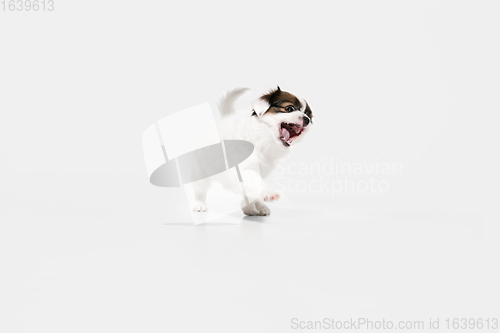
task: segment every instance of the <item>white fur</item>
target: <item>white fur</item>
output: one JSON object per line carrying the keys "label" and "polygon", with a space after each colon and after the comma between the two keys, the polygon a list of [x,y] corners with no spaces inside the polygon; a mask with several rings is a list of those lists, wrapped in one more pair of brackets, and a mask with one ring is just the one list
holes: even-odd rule
{"label": "white fur", "polygon": [[[252,107],[259,116],[251,116],[251,111],[240,114],[234,114],[234,104],[237,98],[248,90],[243,88],[237,88],[227,93],[219,103],[222,118],[217,124],[217,128],[220,138],[224,140],[246,140],[254,144],[254,153],[258,162],[258,167],[244,162],[239,165],[245,183],[246,191],[259,198],[248,205],[242,204],[242,210],[247,215],[270,215],[270,210],[263,201],[276,201],[280,196],[278,192],[265,188],[264,193],[251,193],[256,188],[262,188],[261,184],[264,180],[273,170],[277,161],[289,153],[291,147],[285,147],[280,138],[280,123],[285,122],[302,123],[304,114],[300,111],[296,111],[289,113],[265,113],[269,107],[268,103],[260,98],[252,103]],[[192,210],[202,212],[207,210],[205,200],[210,184],[208,180],[198,183],[195,189],[195,206]],[[306,126],[301,135],[291,142],[292,146],[299,142],[308,131],[311,126]],[[226,188],[236,191],[240,190],[240,184],[223,184]]]}
{"label": "white fur", "polygon": [[218,104],[218,108],[220,113],[223,117],[230,114],[234,111],[235,107],[235,103],[237,99],[250,90],[250,88],[236,88],[228,92],[219,100]]}
{"label": "white fur", "polygon": [[299,96],[296,96],[299,100],[301,104],[301,109],[299,110],[303,113],[305,112],[307,105],[306,100]]}
{"label": "white fur", "polygon": [[252,104],[252,108],[256,113],[259,116],[261,116],[264,112],[268,110],[270,106],[270,104],[264,100],[260,98],[257,98]]}
{"label": "white fur", "polygon": [[309,118],[309,119],[312,125],[312,120],[310,118],[306,113],[305,115],[305,111],[307,107],[307,103],[304,98],[300,97],[301,96],[296,96],[299,100],[301,103],[301,107],[300,111],[302,112],[305,117]]}

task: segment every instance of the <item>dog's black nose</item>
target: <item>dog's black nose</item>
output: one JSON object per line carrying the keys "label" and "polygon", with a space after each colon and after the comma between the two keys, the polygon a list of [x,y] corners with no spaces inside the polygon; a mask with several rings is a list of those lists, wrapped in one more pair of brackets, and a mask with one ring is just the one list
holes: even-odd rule
{"label": "dog's black nose", "polygon": [[310,121],[309,118],[304,116],[303,119],[303,125],[304,127],[308,125]]}

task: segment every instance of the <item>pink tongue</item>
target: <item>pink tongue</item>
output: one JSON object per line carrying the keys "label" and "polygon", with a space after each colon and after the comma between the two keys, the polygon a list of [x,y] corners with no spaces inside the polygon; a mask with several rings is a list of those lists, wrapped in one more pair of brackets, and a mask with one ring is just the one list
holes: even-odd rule
{"label": "pink tongue", "polygon": [[282,135],[285,141],[288,141],[290,137],[290,134],[287,129],[283,128],[281,129]]}

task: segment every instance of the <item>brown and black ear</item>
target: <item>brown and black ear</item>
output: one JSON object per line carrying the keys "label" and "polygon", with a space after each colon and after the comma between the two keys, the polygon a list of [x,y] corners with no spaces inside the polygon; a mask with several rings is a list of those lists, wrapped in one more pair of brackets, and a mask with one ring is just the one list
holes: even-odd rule
{"label": "brown and black ear", "polygon": [[272,101],[278,97],[282,91],[281,90],[279,86],[277,86],[277,88],[262,96],[261,97],[261,98],[271,104],[272,104]]}
{"label": "brown and black ear", "polygon": [[254,116],[255,115],[259,116],[266,112],[271,106],[273,102],[273,101],[277,100],[278,97],[281,93],[282,92],[279,86],[277,86],[277,88],[270,91],[259,98],[252,103],[253,111],[252,115]]}

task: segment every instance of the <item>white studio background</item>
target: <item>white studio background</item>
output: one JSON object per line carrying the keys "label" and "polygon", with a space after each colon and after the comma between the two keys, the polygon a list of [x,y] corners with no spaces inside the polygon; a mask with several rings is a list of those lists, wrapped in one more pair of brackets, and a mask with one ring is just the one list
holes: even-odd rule
{"label": "white studio background", "polygon": [[[0,10],[0,259],[0,330],[7,332],[208,332],[292,332],[291,319],[320,320],[326,317],[421,320],[462,317],[473,318],[500,317],[494,271],[497,226],[487,211],[499,203],[495,196],[498,116],[500,4],[494,1],[272,1],[268,2],[54,1],[54,11]],[[235,225],[188,226],[189,208],[179,189],[160,189],[148,184],[142,153],[141,133],[155,121],[171,113],[218,98],[225,91],[236,86],[254,87],[256,95],[276,86],[306,98],[314,112],[315,128],[279,166],[286,171],[269,179],[273,184],[292,184],[267,220],[242,219],[240,212],[230,217]],[[366,172],[354,181],[372,179],[365,167],[385,163],[401,166],[401,172],[373,177],[390,185],[385,193],[355,190],[336,193],[297,189],[325,180],[342,180],[345,175],[318,174],[306,168],[314,164],[322,167],[331,162],[361,165]],[[251,96],[238,103],[243,110]]]}

